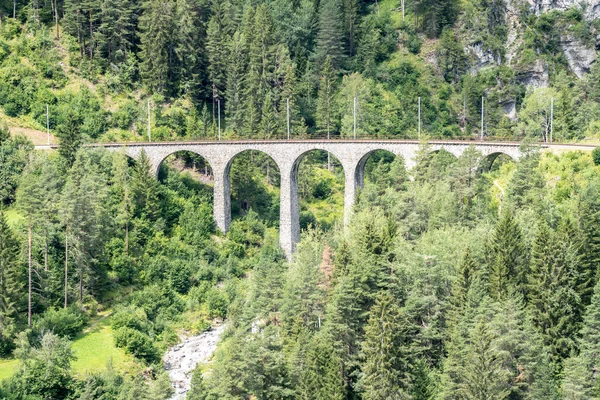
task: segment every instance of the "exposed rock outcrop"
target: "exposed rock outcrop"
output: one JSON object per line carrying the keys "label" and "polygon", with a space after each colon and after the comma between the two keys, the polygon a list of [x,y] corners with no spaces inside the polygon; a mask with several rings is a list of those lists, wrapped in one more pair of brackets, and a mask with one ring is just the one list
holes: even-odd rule
{"label": "exposed rock outcrop", "polygon": [[516,78],[518,82],[526,86],[541,87],[547,87],[549,84],[548,66],[544,61],[540,60],[536,60],[530,67],[517,72],[516,74]]}
{"label": "exposed rock outcrop", "polygon": [[592,65],[596,60],[596,49],[588,47],[571,35],[565,35],[561,37],[560,44],[567,59],[571,71],[581,78],[584,74],[589,72]]}
{"label": "exposed rock outcrop", "polygon": [[481,42],[480,42],[469,45],[465,49],[465,51],[470,57],[473,61],[471,64],[471,73],[475,74],[479,71],[488,67],[492,67],[494,66],[501,65],[502,61],[499,57],[495,56],[492,51],[484,48]]}
{"label": "exposed rock outcrop", "polygon": [[530,3],[533,10],[537,15],[554,10],[559,10],[563,11],[575,6],[581,6],[585,11],[585,17],[589,22],[600,17],[600,0],[526,0]]}

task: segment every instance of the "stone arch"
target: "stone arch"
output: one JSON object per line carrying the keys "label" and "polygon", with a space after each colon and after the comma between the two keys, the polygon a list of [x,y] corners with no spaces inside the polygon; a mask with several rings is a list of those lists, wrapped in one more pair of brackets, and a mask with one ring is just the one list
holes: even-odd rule
{"label": "stone arch", "polygon": [[[223,179],[227,184],[228,192],[228,196],[223,197],[226,204],[225,208],[225,212],[228,213],[227,220],[230,224],[232,214],[231,189],[232,185],[231,176],[231,169],[236,160],[245,153],[250,153],[251,160],[253,158],[253,154],[258,153],[266,157],[266,171],[267,179],[272,178],[273,184],[280,182],[281,169],[280,162],[267,151],[265,149],[249,148],[245,148],[231,153],[223,169]],[[243,203],[241,206],[242,210],[247,211],[252,207],[249,202],[245,207]]]}
{"label": "stone arch", "polygon": [[508,159],[512,161],[512,162],[516,161],[514,157],[510,155],[505,152],[499,151],[495,151],[484,155],[480,161],[479,170],[482,172],[487,172],[491,170],[495,162],[499,159]]}
{"label": "stone arch", "polygon": [[387,149],[381,148],[377,148],[371,150],[362,156],[356,165],[354,173],[354,177],[356,184],[357,188],[361,188],[364,187],[365,170],[367,163],[375,153],[380,152],[384,152],[392,155],[394,159],[399,156],[404,158],[401,154],[397,154]]}
{"label": "stone arch", "polygon": [[[211,177],[209,180],[207,176],[207,178],[201,183],[206,184],[212,183],[212,166],[210,162],[207,157],[197,151],[190,149],[179,149],[172,152],[163,157],[157,162],[156,169],[156,173],[157,179],[161,180],[161,167],[163,167],[168,158],[181,154],[187,155],[189,158],[185,160],[185,167],[191,167],[198,170],[200,172],[204,172],[204,174]],[[198,160],[194,160],[195,157]]]}
{"label": "stone arch", "polygon": [[309,147],[302,148],[296,153],[284,158],[280,164],[281,179],[280,186],[280,245],[289,258],[293,252],[296,244],[300,239],[300,216],[299,205],[298,182],[298,175],[300,163],[308,153],[317,150],[327,151],[340,161],[343,169],[346,183],[348,175],[345,159],[339,156],[337,152],[333,152],[326,146],[319,146],[316,142],[314,146],[312,143]]}

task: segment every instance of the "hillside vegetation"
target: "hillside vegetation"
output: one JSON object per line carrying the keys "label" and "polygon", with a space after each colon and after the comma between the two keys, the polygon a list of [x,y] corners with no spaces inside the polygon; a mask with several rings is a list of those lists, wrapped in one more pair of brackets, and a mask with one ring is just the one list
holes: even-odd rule
{"label": "hillside vegetation", "polygon": [[181,138],[216,138],[219,116],[224,137],[284,137],[289,102],[292,135],[353,135],[353,102],[357,98],[357,134],[364,136],[417,138],[417,99],[421,98],[423,135],[434,138],[477,137],[481,134],[481,103],[484,96],[484,136],[520,139],[527,136],[540,140],[548,139],[550,127],[550,102],[554,99],[553,139],[562,141],[597,137],[600,124],[600,69],[595,62],[599,35],[598,4],[593,0],[555,5],[517,0],[370,1],[350,0],[255,0],[92,1],[51,0],[17,5],[14,19],[12,3],[3,4],[0,32],[0,105],[13,126],[45,132],[48,103],[50,131],[60,137],[66,135],[70,124],[75,125],[87,141],[147,140],[148,108],[153,141]]}
{"label": "hillside vegetation", "polygon": [[[600,6],[593,0],[575,4],[531,1],[187,0],[55,0],[26,2],[0,1],[0,371],[0,399],[13,400],[165,400],[174,393],[161,356],[184,335],[196,335],[224,322],[226,327],[212,361],[196,368],[187,400],[239,399],[600,400],[600,151],[543,153],[534,143],[551,138],[562,141],[597,140],[600,126],[600,66],[595,62]],[[180,151],[163,161],[156,180],[145,152],[135,161],[118,152],[86,146],[85,142],[131,140],[151,140],[216,138],[219,120],[224,138],[273,138],[285,136],[288,100],[293,137],[352,136],[355,97],[359,136],[417,138],[417,102],[421,98],[422,138],[415,168],[408,170],[402,157],[377,150],[366,163],[365,187],[359,191],[349,226],[342,226],[344,172],[338,160],[322,151],[311,151],[298,166],[302,238],[290,261],[278,246],[280,173],[272,159],[256,151],[241,152],[230,165],[232,226],[225,234],[214,226],[211,166],[195,154]],[[520,160],[500,156],[487,164],[474,146],[458,158],[444,150],[431,153],[428,138],[485,138],[522,140]],[[50,128],[58,150],[36,151],[33,143],[44,143],[48,104]],[[485,108],[481,132],[482,96]]]}

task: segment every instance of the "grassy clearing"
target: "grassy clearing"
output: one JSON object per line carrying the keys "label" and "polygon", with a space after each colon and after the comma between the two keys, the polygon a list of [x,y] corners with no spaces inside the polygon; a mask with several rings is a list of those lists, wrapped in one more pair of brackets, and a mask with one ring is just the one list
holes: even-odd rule
{"label": "grassy clearing", "polygon": [[[72,364],[73,371],[75,375],[82,377],[89,373],[102,372],[110,361],[116,370],[124,372],[133,372],[140,367],[134,360],[132,356],[127,354],[121,349],[115,347],[111,328],[109,324],[109,318],[102,317],[89,327],[85,332],[81,334],[73,341],[72,350],[77,358]],[[18,365],[18,360],[10,359],[0,360],[0,381],[10,377],[14,374]]]}
{"label": "grassy clearing", "polygon": [[18,360],[12,359],[2,359],[4,360],[0,360],[0,381],[4,380],[8,378],[13,375],[16,370],[18,366]]}
{"label": "grassy clearing", "polygon": [[73,343],[72,349],[77,359],[72,365],[74,373],[79,376],[83,376],[87,373],[99,372],[105,369],[110,360],[114,368],[120,371],[129,371],[135,369],[137,365],[132,356],[128,355],[121,349],[115,347],[111,328],[109,324],[109,318],[102,318],[90,328],[76,338]]}

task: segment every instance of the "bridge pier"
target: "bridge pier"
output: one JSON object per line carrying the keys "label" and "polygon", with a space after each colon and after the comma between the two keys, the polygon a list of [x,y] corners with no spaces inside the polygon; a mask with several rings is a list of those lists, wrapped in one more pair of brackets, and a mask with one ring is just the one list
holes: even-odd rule
{"label": "bridge pier", "polygon": [[231,215],[230,182],[229,175],[230,163],[216,163],[211,166],[213,170],[214,182],[213,186],[214,194],[213,214],[217,228],[223,233],[227,233],[229,227],[231,222]]}
{"label": "bridge pier", "polygon": [[280,238],[280,245],[289,260],[290,260],[296,245],[300,240],[300,224],[299,219],[300,215],[299,208],[298,185],[298,169],[299,161],[291,164],[280,165],[280,230],[279,234]]}

